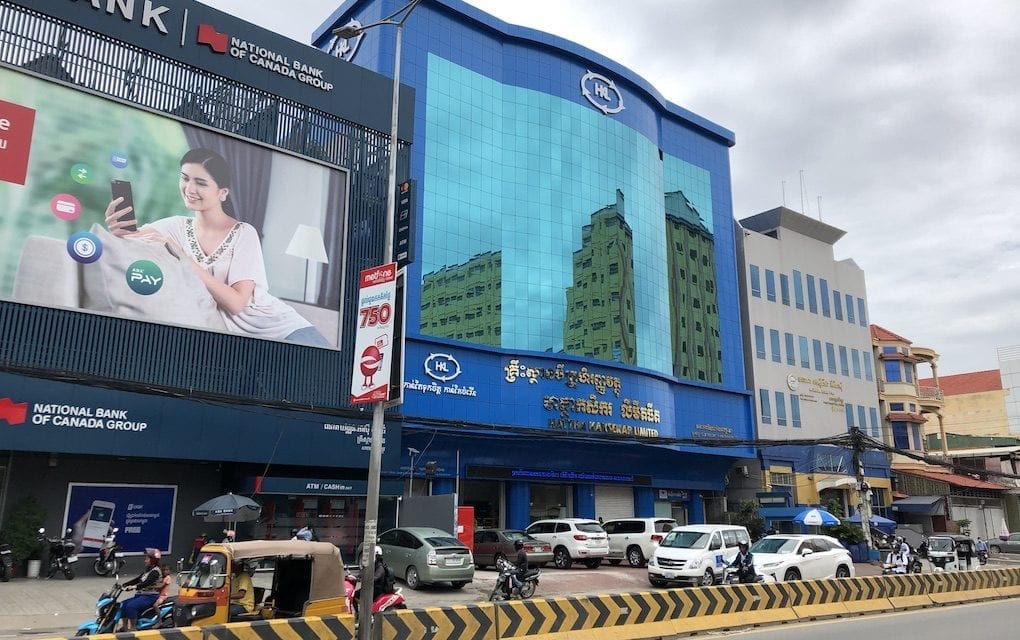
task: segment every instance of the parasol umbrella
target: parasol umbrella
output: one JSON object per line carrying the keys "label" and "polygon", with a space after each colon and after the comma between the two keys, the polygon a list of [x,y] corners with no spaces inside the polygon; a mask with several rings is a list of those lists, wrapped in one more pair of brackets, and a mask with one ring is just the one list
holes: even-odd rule
{"label": "parasol umbrella", "polygon": [[824,509],[813,508],[804,511],[795,516],[792,521],[798,524],[816,526],[834,526],[840,524],[840,520]]}
{"label": "parasol umbrella", "polygon": [[230,523],[230,530],[234,529],[236,523],[256,520],[261,512],[261,506],[251,499],[244,496],[229,493],[209,500],[193,509],[193,516],[203,518],[205,522],[215,522]]}

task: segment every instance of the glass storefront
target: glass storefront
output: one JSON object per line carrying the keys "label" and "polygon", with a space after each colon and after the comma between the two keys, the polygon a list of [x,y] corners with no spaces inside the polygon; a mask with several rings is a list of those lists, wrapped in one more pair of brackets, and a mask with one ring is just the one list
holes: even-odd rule
{"label": "glass storefront", "polygon": [[503,483],[498,481],[473,480],[462,483],[459,504],[463,506],[470,506],[474,508],[475,528],[496,528],[501,527],[504,520],[502,512],[502,503]]}
{"label": "glass storefront", "polygon": [[[294,531],[306,525],[312,527],[318,540],[332,543],[339,547],[345,563],[357,562],[354,556],[357,545],[362,541],[364,522],[365,496],[260,495],[255,498],[263,507],[260,519],[251,524],[250,539],[290,539]],[[380,502],[378,531],[383,531],[395,525],[396,497],[381,497]]]}
{"label": "glass storefront", "polygon": [[542,519],[572,517],[571,485],[559,485],[530,483],[530,502],[529,515],[532,522]]}

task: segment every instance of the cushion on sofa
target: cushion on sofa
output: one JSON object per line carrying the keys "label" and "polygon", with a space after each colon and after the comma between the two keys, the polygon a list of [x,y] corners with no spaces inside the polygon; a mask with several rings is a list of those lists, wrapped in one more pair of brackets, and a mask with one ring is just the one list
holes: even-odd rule
{"label": "cushion on sofa", "polygon": [[[171,254],[163,244],[135,238],[123,238],[114,236],[101,226],[95,223],[90,230],[103,244],[103,256],[94,263],[81,265],[83,290],[82,308],[129,318],[161,323],[181,325],[224,331],[226,327],[218,311],[215,301],[191,266]],[[158,290],[149,295],[138,294],[129,286],[126,275],[129,267],[138,260],[148,260],[158,265],[163,279]]]}

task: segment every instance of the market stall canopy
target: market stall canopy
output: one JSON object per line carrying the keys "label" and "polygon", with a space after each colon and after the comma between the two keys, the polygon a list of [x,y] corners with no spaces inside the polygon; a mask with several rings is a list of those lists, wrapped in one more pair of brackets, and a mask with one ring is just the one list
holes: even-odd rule
{"label": "market stall canopy", "polygon": [[894,512],[911,513],[925,515],[944,515],[945,513],[943,496],[913,496],[893,501],[891,507]]}
{"label": "market stall canopy", "polygon": [[244,496],[229,493],[212,499],[200,505],[193,510],[193,516],[202,518],[207,522],[221,522],[228,523],[252,521],[257,519],[261,512],[261,506],[251,499]]}
{"label": "market stall canopy", "polygon": [[803,511],[793,518],[793,522],[799,524],[813,526],[834,526],[840,524],[840,520],[826,510],[817,508],[814,508]]}

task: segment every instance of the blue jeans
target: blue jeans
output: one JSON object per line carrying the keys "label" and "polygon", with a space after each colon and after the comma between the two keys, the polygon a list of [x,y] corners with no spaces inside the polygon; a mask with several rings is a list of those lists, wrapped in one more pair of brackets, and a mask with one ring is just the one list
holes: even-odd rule
{"label": "blue jeans", "polygon": [[298,329],[286,336],[285,341],[293,342],[316,347],[335,348],[314,326],[309,326]]}

